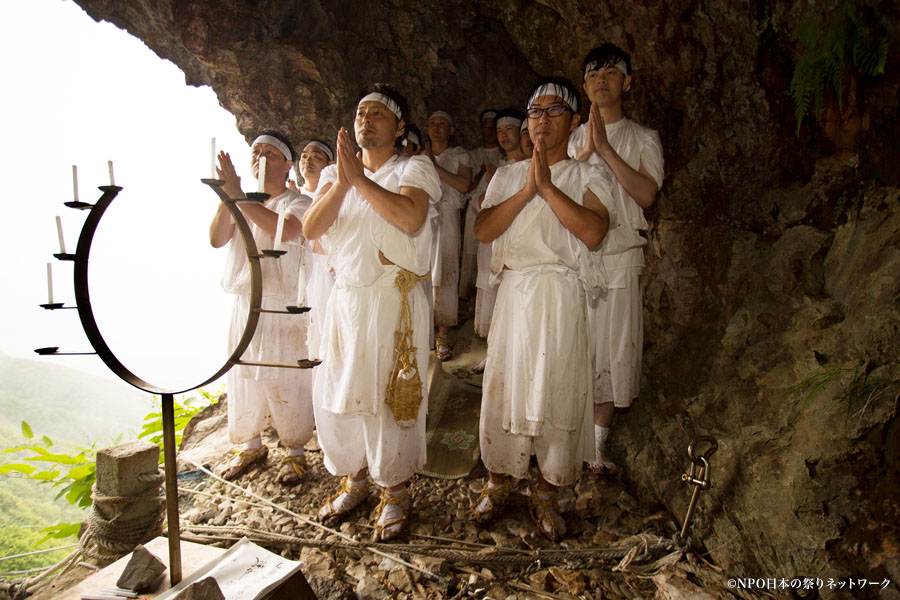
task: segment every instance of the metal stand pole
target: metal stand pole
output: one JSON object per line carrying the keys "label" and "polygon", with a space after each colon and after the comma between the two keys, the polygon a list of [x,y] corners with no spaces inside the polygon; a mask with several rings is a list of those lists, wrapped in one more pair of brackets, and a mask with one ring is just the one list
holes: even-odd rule
{"label": "metal stand pole", "polygon": [[173,587],[182,580],[182,571],[180,547],[180,532],[178,502],[174,412],[174,394],[162,394],[162,409],[165,479],[168,534],[170,583]]}

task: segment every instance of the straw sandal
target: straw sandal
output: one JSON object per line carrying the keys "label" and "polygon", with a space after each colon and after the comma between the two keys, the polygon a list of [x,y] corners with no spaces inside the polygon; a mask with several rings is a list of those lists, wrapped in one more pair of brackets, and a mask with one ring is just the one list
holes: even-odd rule
{"label": "straw sandal", "polygon": [[590,461],[587,463],[592,472],[599,476],[616,476],[620,473],[617,467],[613,462],[606,459],[602,459],[599,461]]}
{"label": "straw sandal", "polygon": [[[560,529],[557,524],[554,515],[561,517],[557,499],[557,494],[556,490],[548,491],[540,491],[536,486],[532,488],[529,504],[529,510],[532,520],[543,535],[553,542],[559,542],[565,533],[565,525]],[[540,498],[537,494],[543,494],[547,496],[546,498]]]}
{"label": "straw sandal", "polygon": [[438,360],[442,362],[449,361],[452,357],[452,348],[447,337],[436,337],[435,355]]}
{"label": "straw sandal", "polygon": [[238,452],[234,458],[229,462],[227,467],[223,470],[221,475],[223,479],[232,480],[246,472],[250,467],[259,462],[263,462],[267,458],[268,450],[267,446],[263,445],[255,449],[250,449],[246,448]]}
{"label": "straw sandal", "polygon": [[[473,503],[470,513],[476,522],[481,525],[487,525],[500,515],[507,502],[514,482],[513,478],[508,478],[499,486],[491,488],[488,481],[485,483],[480,494]],[[487,500],[487,506],[485,510],[477,511],[483,500]]]}
{"label": "straw sandal", "polygon": [[[381,499],[376,510],[378,518],[375,524],[371,539],[375,542],[386,542],[397,537],[407,529],[408,525],[408,520],[411,503],[408,488],[404,488],[402,492],[395,494],[388,493],[387,489],[382,489]],[[401,516],[388,520],[384,523],[379,522],[383,513],[388,505],[394,505],[399,507],[402,511]]]}
{"label": "straw sandal", "polygon": [[[317,519],[327,526],[331,527],[340,523],[367,498],[369,491],[369,486],[368,481],[360,485],[350,485],[348,477],[342,477],[337,493],[330,497],[317,513]],[[351,499],[351,503],[349,507],[339,511],[333,503],[346,493]]]}
{"label": "straw sandal", "polygon": [[305,455],[295,456],[287,455],[282,458],[279,467],[279,471],[276,480],[280,483],[287,485],[293,485],[299,483],[302,478],[307,474]]}

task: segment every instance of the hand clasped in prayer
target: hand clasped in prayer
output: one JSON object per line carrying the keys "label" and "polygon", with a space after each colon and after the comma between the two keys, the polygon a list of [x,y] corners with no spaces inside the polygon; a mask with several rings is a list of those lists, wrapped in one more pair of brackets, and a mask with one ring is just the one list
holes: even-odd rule
{"label": "hand clasped in prayer", "polygon": [[218,166],[216,170],[217,177],[225,182],[222,190],[231,198],[240,198],[244,196],[241,186],[241,179],[237,174],[231,159],[230,154],[224,151],[220,151],[218,155]]}
{"label": "hand clasped in prayer", "polygon": [[354,152],[348,131],[342,127],[339,132],[337,140],[337,162],[338,180],[347,185],[356,187],[362,179],[365,179],[364,166],[358,153]]}

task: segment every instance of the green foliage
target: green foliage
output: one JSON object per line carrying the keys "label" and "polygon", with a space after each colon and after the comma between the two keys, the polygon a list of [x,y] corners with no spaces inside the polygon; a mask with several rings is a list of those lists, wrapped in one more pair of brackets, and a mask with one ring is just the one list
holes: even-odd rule
{"label": "green foliage", "polygon": [[[1,453],[30,453],[24,458],[25,462],[9,463],[0,466],[0,474],[13,478],[24,478],[59,489],[54,500],[64,497],[69,504],[82,508],[86,508],[92,505],[91,490],[96,479],[95,468],[96,449],[94,444],[89,448],[80,447],[70,451],[54,448],[54,442],[46,435],[34,443],[16,446],[5,449]],[[49,539],[64,539],[77,534],[80,523],[64,523],[45,528],[41,531],[46,535],[38,543],[39,544]],[[34,434],[27,422],[22,421],[21,426],[22,433],[26,440],[35,440]]]}
{"label": "green foliage", "polygon": [[[828,384],[836,379],[845,379],[852,373],[851,377],[839,396],[839,400],[847,403],[847,413],[849,418],[854,407],[862,405],[856,413],[859,417],[873,401],[886,396],[891,389],[897,387],[897,383],[887,378],[873,377],[867,364],[862,360],[854,367],[839,367],[814,371],[801,381],[792,387],[792,391],[807,392],[803,398],[798,411],[801,412],[808,402],[822,391]],[[796,415],[791,423],[795,421]]]}
{"label": "green foliage", "polygon": [[[209,392],[201,388],[196,389],[200,397],[188,397],[184,395],[179,399],[175,397],[174,402],[175,441],[176,446],[180,445],[183,437],[183,431],[192,417],[208,406],[217,403],[219,396],[224,392],[224,383],[217,392]],[[161,409],[145,416],[142,430],[137,437],[159,445],[162,448],[163,429],[162,413]],[[154,400],[159,408],[161,402],[154,396]],[[163,453],[161,449],[160,456],[160,463],[163,463]]]}
{"label": "green foliage", "polygon": [[845,69],[851,64],[860,75],[871,77],[883,74],[888,52],[887,37],[876,37],[864,28],[855,0],[840,0],[833,14],[826,21],[818,16],[811,16],[803,20],[791,36],[792,41],[799,42],[802,52],[796,64],[790,85],[790,94],[794,102],[798,136],[803,119],[810,113],[811,103],[815,104],[814,116],[820,117],[827,95],[832,94],[842,108],[844,97]]}

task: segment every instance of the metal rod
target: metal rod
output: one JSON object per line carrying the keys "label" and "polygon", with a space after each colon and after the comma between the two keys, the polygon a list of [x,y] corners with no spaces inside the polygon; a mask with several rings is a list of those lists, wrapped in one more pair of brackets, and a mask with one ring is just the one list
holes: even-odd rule
{"label": "metal rod", "polygon": [[180,582],[182,577],[177,483],[177,473],[175,439],[174,406],[174,394],[162,394],[162,410],[166,500],[168,533],[170,583],[173,587]]}
{"label": "metal rod", "polygon": [[[688,481],[694,485],[694,487],[689,505],[680,534],[682,540],[687,540],[687,533],[690,528],[692,522],[693,516],[699,496],[702,487],[693,481]],[[701,467],[697,480],[703,480],[705,468]]]}

